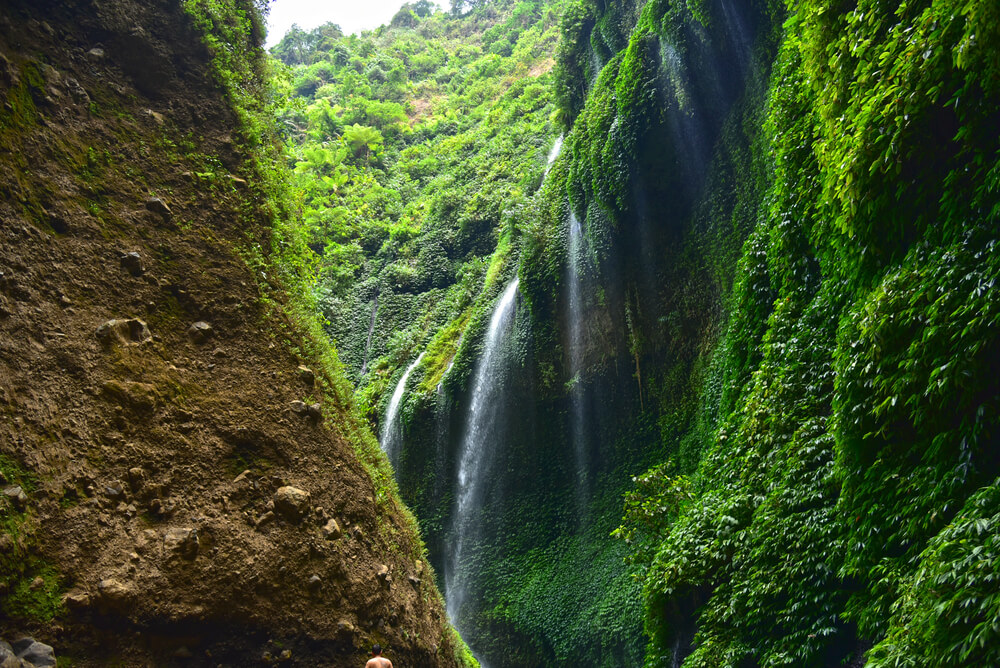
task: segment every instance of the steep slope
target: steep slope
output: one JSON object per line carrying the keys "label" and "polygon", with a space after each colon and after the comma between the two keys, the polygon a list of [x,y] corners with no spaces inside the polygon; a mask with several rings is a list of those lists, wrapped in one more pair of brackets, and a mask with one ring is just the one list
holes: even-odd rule
{"label": "steep slope", "polygon": [[13,2],[0,12],[0,112],[2,268],[0,386],[0,471],[7,494],[0,500],[0,637],[29,631],[81,665],[168,663],[177,658],[196,665],[247,665],[282,656],[293,665],[356,662],[375,640],[404,665],[456,665],[455,643],[411,518],[396,500],[394,486],[370,433],[357,421],[334,355],[315,338],[283,291],[295,274],[282,268],[296,242],[276,227],[275,175],[266,173],[269,154],[232,91],[261,97],[261,79],[219,83],[219,53],[237,53],[253,64],[254,8],[247,4],[179,5],[120,0],[98,3]]}
{"label": "steep slope", "polygon": [[[590,94],[563,95],[563,109],[576,120],[567,144],[573,147],[568,192],[586,227],[599,270],[609,266],[629,239],[643,239],[648,222],[676,230],[649,265],[666,278],[656,292],[644,291],[641,271],[624,274],[633,291],[632,350],[659,408],[663,461],[635,480],[622,529],[644,587],[648,666],[994,665],[997,661],[996,555],[998,428],[996,262],[998,196],[996,115],[1000,96],[996,3],[755,3],[780,41],[761,113],[743,116],[747,141],[719,143],[700,193],[691,187],[712,106],[712,62],[726,45],[697,53],[725,25],[748,26],[733,2],[704,3],[649,1],[627,47],[607,64]],[[616,20],[617,9],[583,1],[579,12],[582,37],[565,71],[581,71],[601,44],[601,24]],[[540,229],[539,265],[552,256],[557,240]],[[554,301],[549,275],[521,281]],[[685,201],[694,203],[692,223],[684,223]],[[609,227],[620,241],[601,248]],[[571,76],[562,84],[571,94],[580,80]],[[660,156],[678,156],[664,171]],[[745,241],[738,264],[732,251]]]}

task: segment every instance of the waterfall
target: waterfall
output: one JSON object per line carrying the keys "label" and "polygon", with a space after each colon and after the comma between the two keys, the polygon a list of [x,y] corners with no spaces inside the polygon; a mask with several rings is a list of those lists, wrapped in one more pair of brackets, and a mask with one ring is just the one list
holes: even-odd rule
{"label": "waterfall", "polygon": [[452,546],[445,573],[445,592],[448,614],[453,623],[458,624],[460,611],[468,593],[469,575],[460,572],[466,558],[465,549],[469,541],[476,538],[480,526],[479,517],[484,507],[483,484],[489,474],[489,456],[496,446],[495,429],[498,425],[500,399],[504,376],[501,347],[513,321],[519,280],[515,279],[507,286],[492,315],[484,343],[483,352],[474,371],[470,406],[466,421],[465,431],[458,454],[459,458],[458,479],[452,525]]}
{"label": "waterfall", "polygon": [[583,378],[583,336],[582,281],[579,269],[583,261],[583,233],[581,224],[575,213],[571,211],[569,221],[568,249],[567,312],[569,335],[569,362],[571,413],[571,437],[575,455],[577,516],[583,520],[586,516],[586,506],[589,495],[588,484],[588,451],[586,439],[586,413]]}
{"label": "waterfall", "polygon": [[423,351],[418,357],[406,370],[400,379],[395,389],[386,412],[380,437],[380,445],[395,467],[401,447],[402,435],[402,428],[397,422],[397,413],[406,388],[406,384],[411,373],[418,366],[424,355]]}
{"label": "waterfall", "polygon": [[561,153],[564,140],[564,135],[560,135],[554,143],[548,155],[547,162],[544,174],[547,176],[554,163]]}

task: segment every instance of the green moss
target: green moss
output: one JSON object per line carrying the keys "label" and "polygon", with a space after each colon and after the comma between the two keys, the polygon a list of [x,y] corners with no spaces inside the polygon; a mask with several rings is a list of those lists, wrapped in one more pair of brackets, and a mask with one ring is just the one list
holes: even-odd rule
{"label": "green moss", "polygon": [[38,622],[49,622],[65,613],[65,607],[61,598],[64,591],[59,573],[51,566],[36,558],[29,556],[17,570],[16,575],[6,574],[5,581],[9,593],[0,605],[3,612],[10,619],[28,620]]}

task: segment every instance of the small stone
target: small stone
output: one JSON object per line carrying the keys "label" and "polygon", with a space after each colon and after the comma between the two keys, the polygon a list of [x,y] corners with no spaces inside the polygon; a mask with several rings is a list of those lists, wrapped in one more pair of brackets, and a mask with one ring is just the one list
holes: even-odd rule
{"label": "small stone", "polygon": [[214,328],[208,323],[203,321],[199,321],[192,324],[187,331],[189,337],[197,344],[203,343],[214,336]]}
{"label": "small stone", "polygon": [[171,210],[164,200],[158,197],[152,197],[147,199],[145,203],[146,209],[154,213],[161,215],[164,219],[168,219],[173,215]]}
{"label": "small stone", "polygon": [[90,61],[95,62],[99,61],[105,57],[105,52],[102,48],[96,47],[91,49],[87,52],[87,56]]}
{"label": "small stone", "polygon": [[131,489],[135,492],[139,491],[142,487],[145,481],[146,475],[146,471],[140,467],[136,467],[129,469],[128,476]]}
{"label": "small stone", "polygon": [[164,125],[165,119],[163,115],[151,109],[146,109],[145,111],[146,115],[150,117],[159,125]]}
{"label": "small stone", "polygon": [[32,582],[29,586],[30,590],[37,591],[45,586],[45,581],[42,577],[38,576],[38,577],[34,578]]}
{"label": "small stone", "polygon": [[239,475],[234,478],[233,483],[236,484],[241,482],[247,479],[251,472],[250,470],[243,470]]}
{"label": "small stone", "polygon": [[291,486],[285,486],[278,489],[274,496],[275,511],[291,522],[296,523],[307,513],[310,506],[310,496],[308,492]]}
{"label": "small stone", "polygon": [[129,272],[133,276],[137,277],[142,275],[145,270],[141,255],[137,252],[128,252],[123,254],[122,255],[120,261],[122,268]]}
{"label": "small stone", "polygon": [[17,510],[22,511],[27,507],[28,498],[23,489],[17,485],[6,487],[3,491],[4,495]]}
{"label": "small stone", "polygon": [[307,385],[310,386],[314,385],[315,381],[315,373],[309,368],[305,366],[299,366],[297,370],[300,380]]}
{"label": "small stone", "polygon": [[106,345],[110,345],[114,343],[129,344],[140,344],[152,340],[152,336],[145,322],[137,319],[115,319],[107,321],[98,327],[95,333],[97,338]]}
{"label": "small stone", "polygon": [[185,559],[190,560],[195,559],[198,553],[199,545],[198,535],[195,528],[172,528],[167,531],[164,538],[164,547],[167,552],[175,554]]}
{"label": "small stone", "polygon": [[306,416],[314,420],[319,420],[322,415],[322,409],[320,403],[315,403],[307,406],[306,411]]}
{"label": "small stone", "polygon": [[275,517],[274,513],[272,511],[268,511],[263,514],[258,519],[255,524],[255,528],[259,530],[263,527],[270,523],[274,521]]}
{"label": "small stone", "polygon": [[124,487],[122,483],[116,480],[105,486],[104,491],[105,495],[109,498],[114,499],[120,498],[124,493]]}
{"label": "small stone", "polygon": [[328,540],[334,540],[340,538],[342,534],[341,528],[335,519],[331,518],[322,528],[321,531],[322,535]]}
{"label": "small stone", "polygon": [[108,578],[100,581],[97,586],[98,593],[103,601],[110,604],[117,605],[126,602],[130,596],[131,592],[127,587],[117,580],[112,578]]}
{"label": "small stone", "polygon": [[308,406],[304,402],[299,400],[295,400],[290,403],[290,407],[293,412],[300,415],[306,415],[308,411]]}
{"label": "small stone", "polygon": [[322,580],[319,575],[315,574],[307,580],[307,585],[311,592],[316,593],[321,589],[322,585]]}
{"label": "small stone", "polygon": [[84,608],[90,605],[90,596],[85,592],[81,590],[73,590],[63,595],[62,600],[68,607],[75,608]]}
{"label": "small stone", "polygon": [[383,564],[380,567],[377,572],[377,576],[380,580],[385,581],[389,576],[389,570],[388,566]]}

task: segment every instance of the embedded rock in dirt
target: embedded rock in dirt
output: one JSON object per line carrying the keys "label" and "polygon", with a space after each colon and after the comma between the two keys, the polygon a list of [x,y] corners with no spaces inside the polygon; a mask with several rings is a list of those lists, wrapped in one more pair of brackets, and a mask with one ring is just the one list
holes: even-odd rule
{"label": "embedded rock in dirt", "polygon": [[305,384],[309,386],[313,386],[315,382],[315,373],[309,368],[305,366],[299,366],[297,370],[300,380]]}
{"label": "embedded rock in dirt", "polygon": [[164,539],[164,549],[169,554],[174,554],[189,560],[195,559],[198,553],[199,547],[199,541],[197,531],[192,528],[170,528],[166,533]]}
{"label": "embedded rock in dirt", "polygon": [[276,513],[293,523],[298,523],[308,511],[310,503],[310,494],[300,489],[290,486],[285,486],[278,489],[274,496],[274,508]]}
{"label": "embedded rock in dirt", "polygon": [[98,327],[95,333],[97,338],[106,345],[118,344],[132,345],[144,343],[151,340],[152,336],[146,323],[142,319],[135,318],[131,319],[114,319],[105,322]]}
{"label": "embedded rock in dirt", "polygon": [[15,509],[22,511],[27,507],[28,497],[20,486],[14,485],[16,486],[9,486],[3,490],[3,495],[8,499]]}
{"label": "embedded rock in dirt", "polygon": [[142,275],[145,270],[141,255],[136,252],[129,252],[123,254],[120,261],[121,266],[133,276],[137,277]]}
{"label": "embedded rock in dirt", "polygon": [[209,323],[202,321],[195,322],[189,327],[187,332],[192,341],[198,344],[204,343],[215,335],[214,329]]}
{"label": "embedded rock in dirt", "polygon": [[322,528],[321,532],[326,539],[333,540],[340,538],[342,532],[340,527],[336,520],[331,518]]}
{"label": "embedded rock in dirt", "polygon": [[145,205],[147,210],[155,214],[159,214],[164,219],[168,219],[172,216],[172,211],[165,201],[157,197],[153,197],[146,200]]}

